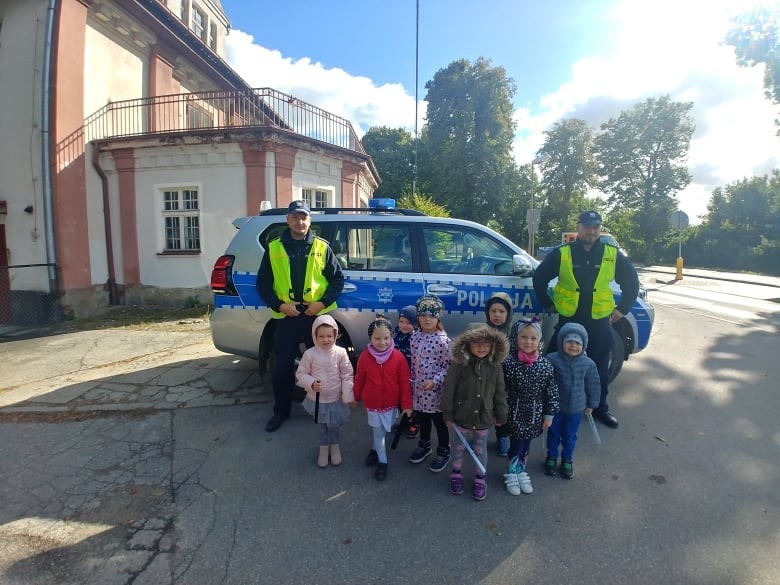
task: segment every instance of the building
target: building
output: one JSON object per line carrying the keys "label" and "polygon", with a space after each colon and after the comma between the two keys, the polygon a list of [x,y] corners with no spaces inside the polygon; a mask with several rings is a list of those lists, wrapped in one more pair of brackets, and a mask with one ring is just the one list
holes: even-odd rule
{"label": "building", "polygon": [[231,220],[256,213],[264,206],[286,206],[292,199],[307,198],[313,206],[365,207],[380,179],[349,121],[270,88],[251,88],[225,63],[225,40],[231,26],[219,0],[0,0],[0,324],[21,324],[89,314],[113,304],[180,304],[192,297],[207,303],[211,268],[235,231]]}

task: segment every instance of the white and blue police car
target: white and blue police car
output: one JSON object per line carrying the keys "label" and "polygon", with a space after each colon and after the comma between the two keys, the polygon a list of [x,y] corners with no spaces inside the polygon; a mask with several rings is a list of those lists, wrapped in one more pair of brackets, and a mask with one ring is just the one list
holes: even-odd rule
{"label": "white and blue police car", "polygon": [[[348,349],[353,360],[368,343],[367,328],[377,313],[385,314],[397,324],[398,310],[413,303],[424,294],[434,294],[441,298],[445,307],[442,322],[449,336],[454,338],[472,323],[485,321],[484,303],[495,292],[503,291],[512,298],[514,317],[541,315],[545,339],[549,339],[557,317],[545,315],[533,291],[531,277],[538,261],[503,236],[482,225],[465,220],[427,216],[418,211],[396,209],[393,200],[373,199],[370,208],[330,208],[312,209],[312,231],[329,242],[343,269],[345,284],[332,315],[339,324],[341,332],[339,343]],[[268,244],[286,228],[286,208],[265,210],[256,216],[235,219],[232,224],[239,229],[224,254],[216,261],[211,278],[214,306],[210,319],[212,339],[218,350],[259,360],[261,372],[267,370],[272,354],[274,320],[270,310],[259,297],[256,287],[257,271]],[[615,341],[610,369],[610,379],[615,377],[630,354],[642,350],[649,341],[654,312],[643,290],[627,317],[614,325]]]}

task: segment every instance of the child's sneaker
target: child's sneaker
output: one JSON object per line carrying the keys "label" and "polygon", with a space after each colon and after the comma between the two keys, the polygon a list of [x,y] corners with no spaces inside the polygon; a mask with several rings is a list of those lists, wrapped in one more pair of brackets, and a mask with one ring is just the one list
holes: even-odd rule
{"label": "child's sneaker", "polygon": [[472,498],[479,501],[485,499],[486,495],[486,479],[484,478],[476,477],[472,489]]}
{"label": "child's sneaker", "polygon": [[562,461],[560,470],[561,476],[565,479],[572,479],[574,475],[573,468],[573,461]]}
{"label": "child's sneaker", "polygon": [[443,471],[447,466],[450,460],[450,449],[446,447],[438,447],[437,450],[437,456],[429,466],[429,470],[435,473]]}
{"label": "child's sneaker", "polygon": [[506,457],[508,453],[510,445],[510,438],[507,436],[498,436],[497,439],[497,449],[498,455],[502,457]]}
{"label": "child's sneaker", "polygon": [[455,495],[461,495],[463,492],[463,477],[460,471],[453,470],[450,476],[450,492]]}
{"label": "child's sneaker", "polygon": [[416,450],[412,454],[409,459],[410,462],[416,464],[421,463],[428,457],[432,454],[431,441],[424,442],[420,441]]}
{"label": "child's sneaker", "polygon": [[545,461],[544,471],[545,475],[551,476],[555,476],[557,471],[556,469],[557,465],[557,458],[547,457]]}
{"label": "child's sneaker", "polygon": [[520,483],[519,485],[518,475],[511,470],[512,469],[507,469],[507,471],[504,475],[504,481],[508,492],[512,495],[521,495]]}
{"label": "child's sneaker", "polygon": [[521,492],[524,494],[533,494],[533,489],[529,474],[524,471],[522,471],[516,475]]}

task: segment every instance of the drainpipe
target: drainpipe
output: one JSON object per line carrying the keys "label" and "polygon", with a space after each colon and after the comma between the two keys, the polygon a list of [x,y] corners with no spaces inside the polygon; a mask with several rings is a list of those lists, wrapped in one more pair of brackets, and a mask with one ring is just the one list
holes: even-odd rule
{"label": "drainpipe", "polygon": [[110,213],[110,205],[108,183],[107,177],[99,162],[99,151],[98,142],[92,142],[92,165],[100,177],[102,193],[104,224],[107,260],[108,279],[107,283],[109,298],[109,305],[113,306],[118,304],[118,299],[115,274],[114,258]]}
{"label": "drainpipe", "polygon": [[45,236],[49,283],[51,292],[59,292],[59,286],[56,265],[56,252],[52,210],[53,206],[52,197],[50,117],[51,64],[52,42],[54,26],[54,16],[56,0],[49,0],[46,15],[43,57],[41,111],[42,173],[42,180]]}

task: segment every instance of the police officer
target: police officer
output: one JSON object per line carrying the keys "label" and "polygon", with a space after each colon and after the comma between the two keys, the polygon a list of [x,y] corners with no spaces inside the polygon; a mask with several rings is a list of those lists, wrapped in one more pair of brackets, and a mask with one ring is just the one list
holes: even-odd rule
{"label": "police officer", "polygon": [[272,376],[274,399],[274,413],[266,425],[266,432],[275,432],[290,415],[294,382],[295,362],[302,340],[308,347],[313,344],[311,327],[317,315],[324,314],[336,308],[336,300],[342,291],[344,282],[341,267],[327,241],[314,235],[311,230],[311,210],[305,201],[298,200],[290,202],[286,219],[288,227],[281,233],[280,237],[269,242],[268,248],[261,261],[257,279],[257,289],[260,296],[272,311],[272,315],[275,320],[274,346],[276,361]]}
{"label": "police officer", "polygon": [[[533,278],[533,287],[539,301],[549,312],[559,314],[559,321],[551,343],[550,351],[555,350],[557,333],[562,325],[570,321],[584,325],[589,337],[587,353],[597,366],[601,384],[601,394],[599,407],[593,411],[593,416],[608,427],[618,428],[618,420],[610,411],[607,403],[609,362],[614,340],[612,330],[612,324],[623,318],[629,311],[638,296],[639,280],[635,269],[629,259],[614,246],[601,242],[601,215],[595,211],[587,211],[580,214],[577,225],[577,239],[553,249],[536,269]],[[621,292],[620,304],[616,306],[610,284],[613,280],[619,285]],[[551,298],[548,292],[548,285],[556,276],[558,280]]]}

